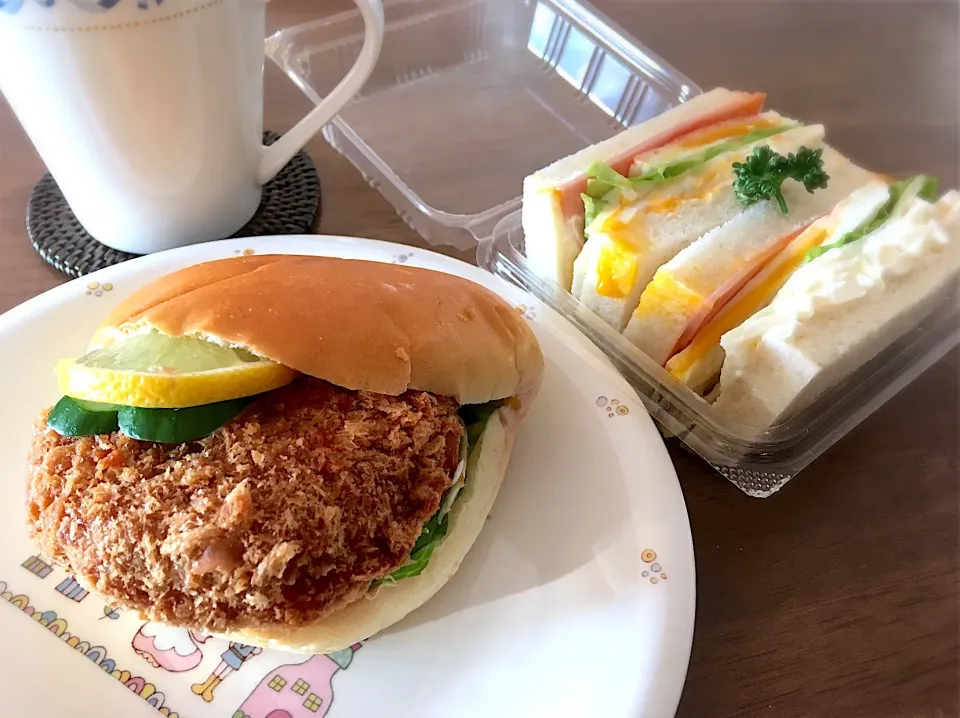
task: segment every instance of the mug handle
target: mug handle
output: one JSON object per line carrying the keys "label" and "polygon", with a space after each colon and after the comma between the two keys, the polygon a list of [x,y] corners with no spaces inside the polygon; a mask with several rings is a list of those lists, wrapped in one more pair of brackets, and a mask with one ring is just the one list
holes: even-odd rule
{"label": "mug handle", "polygon": [[357,61],[336,87],[311,111],[272,145],[264,147],[258,171],[259,184],[263,185],[273,179],[298,151],[358,93],[372,73],[380,53],[384,32],[384,12],[381,0],[354,0],[359,9],[365,24],[364,42]]}

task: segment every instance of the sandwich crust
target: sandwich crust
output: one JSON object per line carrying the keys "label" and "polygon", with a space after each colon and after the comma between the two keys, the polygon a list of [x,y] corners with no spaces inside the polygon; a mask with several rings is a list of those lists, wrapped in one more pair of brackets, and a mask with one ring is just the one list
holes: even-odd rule
{"label": "sandwich crust", "polygon": [[544,364],[537,341],[525,320],[503,299],[483,287],[459,277],[425,269],[369,261],[298,255],[264,255],[226,259],[200,264],[166,275],[140,289],[118,306],[95,334],[90,348],[108,345],[120,335],[152,328],[171,336],[193,335],[248,349],[263,357],[344,388],[393,395],[414,389],[451,397],[463,405],[515,397],[522,408],[537,394]]}

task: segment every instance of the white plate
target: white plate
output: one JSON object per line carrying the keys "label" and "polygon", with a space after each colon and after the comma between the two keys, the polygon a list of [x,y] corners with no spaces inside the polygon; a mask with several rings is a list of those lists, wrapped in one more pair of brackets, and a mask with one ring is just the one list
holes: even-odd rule
{"label": "white plate", "polygon": [[[143,716],[162,714],[184,718],[302,718],[371,716],[463,717],[516,716],[671,716],[676,710],[688,662],[694,622],[695,578],[692,544],[683,498],[665,447],[638,398],[599,353],[557,314],[484,271],[437,254],[369,240],[313,236],[245,239],[201,245],[138,259],[60,286],[0,317],[0,459],[7,475],[0,485],[0,635],[6,644],[0,658],[4,716]],[[511,465],[489,521],[458,573],[436,597],[404,621],[352,650],[336,655],[307,657],[268,651],[252,654],[217,639],[196,640],[183,630],[162,629],[159,637],[131,612],[112,612],[102,599],[79,589],[68,575],[38,560],[24,532],[24,460],[35,415],[58,397],[51,370],[58,357],[81,354],[93,329],[122,297],[148,281],[184,265],[248,252],[318,254],[407,263],[463,276],[501,293],[532,321],[546,357],[544,389],[520,429]]]}

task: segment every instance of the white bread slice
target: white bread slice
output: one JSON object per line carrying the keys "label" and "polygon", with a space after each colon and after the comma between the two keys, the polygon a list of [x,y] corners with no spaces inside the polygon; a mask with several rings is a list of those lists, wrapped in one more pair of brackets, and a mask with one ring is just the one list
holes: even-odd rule
{"label": "white bread slice", "polygon": [[716,409],[733,420],[758,430],[778,425],[801,410],[904,333],[960,280],[960,193],[952,190],[933,205],[915,198],[904,215],[892,219],[866,238],[827,252],[797,270],[769,305],[720,340],[727,357],[722,368]]}
{"label": "white bread slice", "polygon": [[604,162],[625,175],[635,154],[658,147],[693,129],[734,116],[754,114],[762,107],[763,95],[717,88],[687,101],[639,125],[627,129],[608,139],[578,151],[525,178],[523,186],[522,224],[525,240],[525,252],[529,266],[540,277],[553,281],[568,290],[572,287],[573,264],[584,242],[582,201],[577,202],[586,182],[586,170],[595,161]]}
{"label": "white bread slice", "polygon": [[[619,331],[623,330],[637,306],[642,293],[658,269],[703,234],[744,212],[734,193],[732,164],[746,158],[757,146],[768,145],[781,154],[796,152],[802,145],[814,149],[821,146],[824,130],[821,125],[797,127],[713,158],[698,169],[691,170],[671,180],[640,190],[641,198],[612,217],[611,230],[592,232],[574,266],[574,286],[582,303]],[[609,272],[611,257],[636,265],[635,271],[625,274],[629,287],[615,291],[603,288],[602,283]]]}
{"label": "white bread slice", "polygon": [[[830,177],[827,187],[810,193],[798,182],[789,179],[781,186],[789,211],[785,216],[775,201],[759,202],[696,240],[659,269],[643,293],[624,331],[624,336],[661,365],[682,347],[677,345],[685,335],[688,343],[695,329],[699,328],[790,242],[804,228],[819,217],[830,212],[839,201],[875,178],[874,174],[855,165],[831,148],[824,146],[824,167]],[[792,133],[770,137],[773,149],[784,154],[772,141]]]}
{"label": "white bread slice", "polygon": [[540,277],[554,282],[570,292],[572,284],[573,266],[584,242],[584,213],[565,216],[563,211],[562,197],[559,191],[545,190],[541,191],[529,190],[525,181],[521,217],[524,236],[525,254],[530,269]]}
{"label": "white bread slice", "polygon": [[773,110],[766,111],[747,117],[737,117],[712,124],[690,132],[670,142],[651,150],[635,154],[627,175],[631,177],[642,176],[649,170],[701,155],[703,151],[713,145],[735,140],[748,133],[756,131],[775,130],[784,131],[802,125],[798,120],[788,118]]}
{"label": "white bread slice", "polygon": [[870,220],[889,199],[889,182],[879,178],[866,184],[838,203],[831,213],[813,223],[770,262],[727,303],[720,312],[698,332],[689,345],[667,362],[666,369],[675,377],[699,393],[704,393],[717,383],[724,358],[724,352],[720,344],[721,337],[744,322],[770,302],[789,277],[804,263],[807,253],[813,248],[833,242]]}

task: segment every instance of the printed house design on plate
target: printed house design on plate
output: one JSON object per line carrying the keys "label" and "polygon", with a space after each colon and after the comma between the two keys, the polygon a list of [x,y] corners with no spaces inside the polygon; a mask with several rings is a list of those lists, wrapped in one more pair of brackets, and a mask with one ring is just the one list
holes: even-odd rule
{"label": "printed house design on plate", "polygon": [[336,672],[349,666],[355,651],[361,644],[355,645],[329,655],[315,655],[300,663],[280,666],[266,675],[231,718],[315,718],[325,716],[333,700],[332,677]]}

